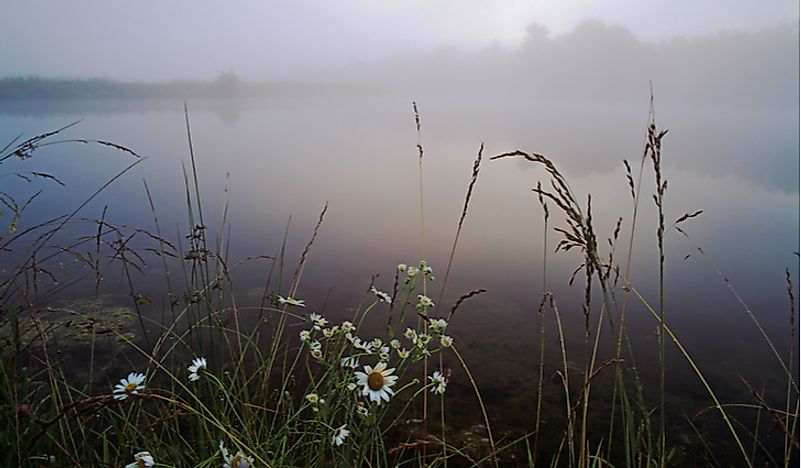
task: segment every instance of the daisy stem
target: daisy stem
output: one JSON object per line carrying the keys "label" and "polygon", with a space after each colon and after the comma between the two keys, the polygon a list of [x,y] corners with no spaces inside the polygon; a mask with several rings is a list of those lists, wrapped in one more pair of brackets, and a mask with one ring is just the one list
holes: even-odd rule
{"label": "daisy stem", "polygon": [[[446,433],[445,416],[445,403],[444,392],[440,394],[440,416],[441,422],[442,444],[442,455],[445,467],[447,467],[447,460],[448,462],[447,453]],[[441,375],[443,372],[443,359],[441,351],[438,355],[439,359],[439,368]]]}

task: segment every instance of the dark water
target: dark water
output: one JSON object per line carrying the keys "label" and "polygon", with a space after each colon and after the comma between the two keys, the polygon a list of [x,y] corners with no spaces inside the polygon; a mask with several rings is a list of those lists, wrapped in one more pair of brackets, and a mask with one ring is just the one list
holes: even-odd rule
{"label": "dark water", "polygon": [[[542,102],[494,97],[464,99],[418,96],[422,121],[426,255],[440,281],[444,272],[478,145],[485,143],[484,159],[443,301],[445,311],[462,293],[478,287],[489,291],[462,307],[449,328],[477,380],[499,432],[532,431],[539,356],[539,305],[543,266],[543,217],[531,188],[546,177],[542,168],[521,160],[488,161],[488,156],[518,148],[547,154],[564,173],[579,199],[593,195],[593,217],[603,253],[619,216],[624,218],[615,261],[624,265],[632,205],[621,159],[629,159],[637,174],[648,113],[647,98],[640,104]],[[311,252],[297,296],[333,319],[349,318],[375,273],[378,289],[391,290],[394,267],[400,262],[415,263],[421,256],[416,136],[410,98],[387,95],[369,97],[188,102],[206,225],[216,235],[227,202],[229,264],[250,256],[276,254],[291,215],[287,250],[287,281],[325,203],[327,214]],[[713,109],[657,100],[657,124],[670,130],[664,146],[664,177],[669,181],[666,210],[669,223],[686,212],[703,209],[703,215],[684,224],[692,241],[673,231],[666,236],[666,314],[670,325],[725,402],[752,402],[738,375],[780,397],[785,387],[780,365],[717,269],[731,282],[783,353],[790,347],[790,309],[784,268],[797,283],[799,237],[798,108]],[[155,229],[143,182],[147,180],[164,236],[173,239],[187,235],[186,197],[181,163],[190,160],[181,101],[100,101],[0,102],[0,144],[24,132],[26,138],[84,118],[62,137],[109,140],[148,157],[81,210],[78,216],[97,220],[105,208],[108,222]],[[103,183],[134,160],[128,155],[103,147],[71,143],[42,149],[31,159],[2,164],[1,190],[23,199],[40,187],[45,191],[24,213],[19,228],[72,211]],[[584,354],[581,278],[573,288],[566,283],[581,259],[577,252],[552,254],[559,236],[548,233],[547,288],[555,293],[567,334],[569,359],[580,369]],[[657,304],[656,211],[650,199],[654,177],[648,162],[632,260],[632,284],[652,303]],[[705,391],[676,350],[669,345],[668,402],[676,414],[691,416],[711,404]],[[657,382],[657,324],[642,305],[629,296],[630,333],[646,386]],[[547,318],[546,421],[561,411],[560,386],[553,374],[560,364],[553,318]],[[243,301],[259,302],[269,265],[254,261],[235,268],[234,286]],[[468,382],[454,361],[453,424],[464,428],[479,423]],[[134,273],[138,291],[157,299],[164,288],[162,261],[150,257],[142,274]],[[66,186],[40,181],[35,185],[5,174],[17,171],[38,171],[56,175]],[[91,292],[94,279],[89,275],[84,287],[58,292],[51,300],[73,300]],[[109,276],[104,287],[120,294],[114,301],[124,302],[127,286],[121,277]],[[60,259],[51,269],[71,279],[82,273],[79,266]],[[5,276],[26,243],[20,242],[17,252],[7,253],[0,268]],[[562,216],[552,208],[551,223],[563,227]],[[86,233],[86,227],[77,222],[67,232]],[[163,301],[145,307],[157,317]],[[562,426],[555,423],[551,437],[561,437]],[[4,227],[11,217],[7,211],[0,218]],[[673,420],[678,434],[683,420]],[[610,356],[607,337],[603,356]]]}

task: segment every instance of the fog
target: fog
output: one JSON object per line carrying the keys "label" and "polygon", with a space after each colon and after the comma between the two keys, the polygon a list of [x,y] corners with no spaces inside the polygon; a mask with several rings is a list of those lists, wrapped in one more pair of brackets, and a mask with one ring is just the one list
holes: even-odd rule
{"label": "fog", "polygon": [[[704,215],[687,223],[691,241],[672,231],[666,241],[670,317],[697,343],[720,346],[719,354],[734,361],[751,352],[753,329],[727,288],[730,279],[756,313],[778,325],[786,323],[785,268],[798,275],[799,173],[799,5],[797,0],[762,2],[725,0],[657,2],[636,0],[508,1],[501,6],[477,0],[235,2],[224,9],[210,1],[123,4],[104,1],[12,3],[0,0],[0,77],[103,78],[120,82],[162,82],[163,97],[72,95],[39,99],[0,98],[0,145],[84,119],[63,138],[100,139],[132,148],[148,158],[111,186],[79,215],[134,226],[150,226],[154,215],[141,186],[146,179],[159,216],[172,231],[187,215],[182,171],[188,155],[184,103],[188,107],[207,219],[220,220],[226,206],[232,259],[278,252],[291,214],[287,259],[299,257],[325,203],[330,207],[298,294],[312,305],[343,311],[357,303],[373,274],[383,272],[376,286],[388,290],[395,264],[417,261],[420,251],[417,135],[411,103],[418,102],[425,158],[424,205],[427,259],[443,273],[476,151],[485,143],[483,168],[473,196],[445,301],[454,301],[462,292],[482,286],[490,290],[477,308],[496,316],[523,317],[538,304],[543,248],[555,247],[554,234],[544,235],[541,211],[530,188],[545,177],[541,167],[521,160],[487,161],[488,156],[515,149],[546,154],[563,172],[580,200],[592,194],[594,223],[604,248],[619,216],[625,216],[620,244],[628,240],[631,205],[622,159],[638,168],[652,99],[658,127],[670,129],[663,146],[663,171],[670,185],[666,210],[668,221],[700,208]],[[22,221],[29,223],[70,212],[129,161],[89,144],[44,148],[34,159],[8,159],[12,170],[55,173],[67,185],[49,187]],[[656,212],[650,200],[654,174],[646,163],[632,268],[637,286],[651,298],[657,293]],[[583,292],[566,284],[580,257],[574,252],[548,256],[548,278],[566,310],[578,311]],[[243,291],[262,291],[264,273],[247,264],[236,285]],[[181,86],[208,89],[220,75],[235,78],[229,93],[187,95]],[[15,194],[33,190],[24,178],[3,178],[2,191]],[[139,285],[159,291],[163,276],[152,272]],[[512,355],[519,355],[519,340],[503,338]],[[729,280],[723,283],[709,264],[717,265]],[[650,332],[653,323],[645,313],[639,315]],[[700,244],[710,258],[695,254]]]}
{"label": "fog", "polygon": [[[345,83],[419,102],[428,113],[460,114],[435,130],[440,136],[463,135],[543,151],[559,148],[561,164],[580,174],[618,169],[620,159],[637,156],[652,86],[655,95],[657,119],[675,134],[670,163],[701,175],[728,174],[760,186],[798,192],[799,15],[797,2],[648,2],[619,1],[605,2],[506,2],[502,8],[479,2],[277,2],[269,4],[237,4],[237,8],[223,9],[213,2],[171,3],[157,8],[88,1],[80,8],[60,2],[1,3],[0,34],[8,46],[0,48],[0,76],[99,77],[125,81],[212,80],[222,72],[235,72],[243,81],[301,81],[307,83]],[[263,106],[252,102],[224,111],[235,118],[240,106]]]}
{"label": "fog", "polygon": [[[580,249],[555,253],[566,217],[552,202],[547,222],[531,188],[549,180],[542,166],[517,158],[490,160],[491,156],[516,149],[544,154],[559,168],[593,226],[602,260],[624,268],[633,291],[664,311],[671,328],[723,402],[752,401],[740,379],[760,385],[775,409],[787,405],[787,376],[759,334],[769,335],[783,355],[796,309],[788,303],[799,291],[799,0],[503,0],[333,0],[112,2],[107,0],[0,2],[0,147],[80,121],[24,156],[3,158],[0,179],[0,234],[19,241],[0,251],[0,282],[26,261],[32,266],[19,281],[21,311],[34,310],[28,294],[44,299],[41,307],[92,303],[92,358],[71,365],[94,362],[94,337],[114,330],[94,329],[97,304],[130,306],[132,295],[140,320],[165,321],[168,300],[186,297],[181,317],[192,316],[199,283],[193,258],[207,257],[190,239],[203,229],[214,259],[225,260],[225,273],[202,290],[225,283],[219,297],[230,302],[237,331],[251,329],[257,306],[274,293],[303,299],[307,305],[288,314],[288,336],[296,337],[301,313],[323,313],[333,322],[351,318],[371,300],[370,285],[389,292],[398,286],[397,265],[425,259],[435,270],[437,281],[417,292],[431,295],[444,312],[466,292],[482,288],[487,293],[464,303],[449,328],[470,365],[498,432],[506,442],[531,431],[529,419],[543,401],[543,432],[559,437],[562,394],[577,367],[586,351],[583,275],[571,284],[571,275],[584,259]],[[637,391],[656,401],[658,324],[633,295],[618,295],[620,284],[593,288],[592,316],[611,320],[629,300],[626,343],[639,364]],[[708,396],[670,342],[667,355],[668,443],[681,458],[687,436],[670,420],[709,411]],[[667,232],[659,240],[652,162],[641,158],[651,111],[664,136],[660,175],[670,183],[663,203]],[[456,373],[448,390],[451,428],[481,428],[466,379]],[[101,381],[137,360],[114,350],[100,352],[89,377]],[[359,334],[396,326],[398,333],[419,318],[412,312],[390,317],[378,306]],[[158,330],[171,360],[193,337],[178,320]],[[603,329],[592,400],[606,400],[605,379],[612,379]],[[537,313],[543,287],[552,292],[560,307],[558,343],[565,352],[562,374],[552,309]],[[622,160],[630,160],[642,197],[636,205],[628,185]],[[550,347],[539,373],[551,377],[535,389],[541,342]],[[261,325],[247,334],[247,346],[272,333]],[[484,148],[480,177],[469,182],[478,148]],[[670,226],[675,220],[698,209],[704,212],[681,225],[684,235]],[[42,234],[51,218],[67,223],[58,235]],[[132,149],[145,158],[123,174],[135,158],[106,142]],[[475,183],[465,217],[460,219],[468,183]],[[548,340],[538,338],[538,315],[548,324]],[[785,439],[763,427],[765,445]],[[321,413],[336,418],[341,404]],[[178,247],[166,253],[162,237]],[[415,127],[414,100],[422,126]],[[459,222],[458,253],[453,234]]]}
{"label": "fog", "polygon": [[[798,192],[799,25],[784,26],[753,33],[730,31],[652,42],[640,40],[627,29],[593,21],[581,23],[572,32],[550,38],[544,26],[529,25],[525,39],[515,50],[489,49],[475,53],[440,52],[426,56],[388,60],[343,71],[336,77],[356,76],[368,83],[382,82],[392,84],[396,90],[419,100],[448,98],[461,115],[450,132],[467,132],[489,138],[513,135],[512,142],[543,151],[559,146],[561,161],[579,173],[611,170],[623,157],[632,158],[641,140],[631,140],[637,130],[626,123],[645,126],[651,82],[656,96],[656,118],[677,135],[670,160],[700,174],[733,174],[760,185]],[[564,122],[573,121],[575,125],[565,129]]]}
{"label": "fog", "polygon": [[[242,0],[225,6],[211,0],[142,4],[111,3],[101,0],[84,0],[79,3],[54,1],[16,2],[2,0],[0,19],[0,76],[29,75],[76,77],[102,77],[129,80],[212,79],[222,71],[232,69],[247,79],[312,78],[335,66],[352,70],[347,78],[358,78],[364,66],[401,55],[428,56],[429,62],[454,59],[453,52],[476,54],[477,62],[490,66],[496,50],[537,50],[545,36],[533,24],[543,25],[559,45],[556,50],[573,50],[593,34],[590,30],[569,34],[581,23],[592,20],[622,27],[644,41],[659,43],[683,36],[687,42],[677,42],[659,59],[667,69],[695,38],[729,30],[756,33],[766,29],[798,24],[799,4],[792,0],[754,2],[746,0],[660,1],[613,0],[601,2],[586,0],[548,1],[507,0],[500,5],[479,0],[408,1],[320,0],[255,2]],[[625,48],[614,51],[623,60],[638,55],[628,34],[618,31],[600,38],[598,47],[578,54],[610,53],[608,46],[620,45]],[[727,46],[732,37],[719,36],[715,52],[741,52]],[[575,56],[554,57],[569,62],[579,58]],[[401,76],[406,77],[413,73],[406,68]],[[611,64],[629,64],[615,60]]]}
{"label": "fog", "polygon": [[[369,183],[374,174],[401,169],[401,155],[414,141],[410,105],[416,99],[422,112],[424,144],[442,169],[429,165],[434,180],[453,178],[452,167],[470,162],[479,143],[486,142],[488,154],[517,148],[548,154],[571,178],[622,180],[622,158],[636,162],[641,152],[652,90],[657,123],[671,130],[666,142],[664,163],[669,175],[676,174],[693,183],[679,188],[689,207],[709,208],[700,202],[715,199],[718,206],[752,193],[782,209],[771,215],[785,224],[797,218],[799,179],[799,26],[797,2],[680,2],[644,3],[631,1],[593,2],[509,2],[495,9],[480,2],[350,2],[279,3],[224,10],[209,2],[194,2],[190,8],[174,3],[153,9],[88,1],[80,12],[62,3],[48,3],[45,16],[29,4],[3,4],[0,32],[13,47],[0,48],[0,76],[104,77],[124,81],[214,80],[221,72],[235,73],[242,82],[301,82],[318,86],[323,95],[189,99],[195,119],[206,122],[208,146],[229,138],[242,157],[214,159],[214,172],[241,174],[243,167],[256,167],[266,175],[280,158],[281,175],[298,174],[285,193],[301,191],[278,209],[317,211],[321,200],[343,198],[345,206],[355,206],[364,195],[329,177],[333,172]],[[18,116],[53,117],[54,128],[75,117],[87,117],[89,130],[99,114],[111,114],[125,122],[117,139],[150,153],[169,153],[166,134],[154,140],[131,130],[166,112],[164,125],[180,125],[181,95],[174,102],[70,99],[41,103],[0,101],[0,114],[10,115],[9,136],[31,129]],[[513,177],[528,181],[537,176],[533,166],[519,161],[507,163],[518,173],[491,182],[489,190],[500,194]],[[237,187],[248,195],[264,190],[260,177],[250,185],[242,179]],[[717,224],[741,223],[761,210],[756,205],[749,214],[734,214]],[[382,206],[400,203],[395,195],[387,193]],[[436,207],[446,190],[440,187],[430,202]],[[461,186],[451,181],[454,199],[461,197]],[[345,96],[333,84],[347,84],[351,95]],[[116,129],[103,129],[103,139],[115,135]],[[353,211],[351,225],[360,223],[359,211]],[[208,120],[216,115],[224,127]],[[270,152],[263,160],[251,155]],[[374,192],[385,184],[375,181]]]}

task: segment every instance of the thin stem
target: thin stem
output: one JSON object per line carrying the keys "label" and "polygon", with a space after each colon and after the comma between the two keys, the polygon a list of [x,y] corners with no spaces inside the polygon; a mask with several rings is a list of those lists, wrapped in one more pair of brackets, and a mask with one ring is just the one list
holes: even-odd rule
{"label": "thin stem", "polygon": [[498,468],[498,463],[495,444],[489,420],[487,411],[477,385],[468,367],[455,346],[450,346],[459,361],[463,369],[466,373],[476,395],[484,420],[486,426],[492,454],[493,464]]}
{"label": "thin stem", "polygon": [[752,468],[753,466],[747,452],[735,430],[732,423],[714,391],[711,387],[698,366],[672,331],[663,321],[660,315],[630,283],[626,282],[626,285],[651,314],[660,324],[664,328],[665,332],[671,339],[678,348],[683,357],[687,360],[691,367],[714,402],[714,406],[718,409],[739,449],[747,466]]}

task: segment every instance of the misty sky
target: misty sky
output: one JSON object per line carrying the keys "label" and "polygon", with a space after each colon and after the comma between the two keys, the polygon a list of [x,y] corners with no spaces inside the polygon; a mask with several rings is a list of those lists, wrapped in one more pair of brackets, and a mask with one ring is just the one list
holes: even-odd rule
{"label": "misty sky", "polygon": [[748,0],[664,1],[610,0],[535,1],[515,0],[499,2],[476,0],[382,0],[235,2],[194,1],[188,2],[109,2],[105,0],[0,2],[0,76],[32,75],[68,77],[102,77],[131,80],[212,79],[222,71],[233,70],[247,79],[264,79],[308,77],[318,70],[370,63],[397,56],[424,55],[440,52],[477,53],[489,49],[514,50],[526,41],[534,22],[543,26],[549,39],[567,34],[584,21],[591,19],[625,28],[641,40],[659,42],[681,35],[691,36],[704,35],[727,29],[753,33],[765,29],[799,24],[799,3],[795,0],[774,0],[762,2]]}

